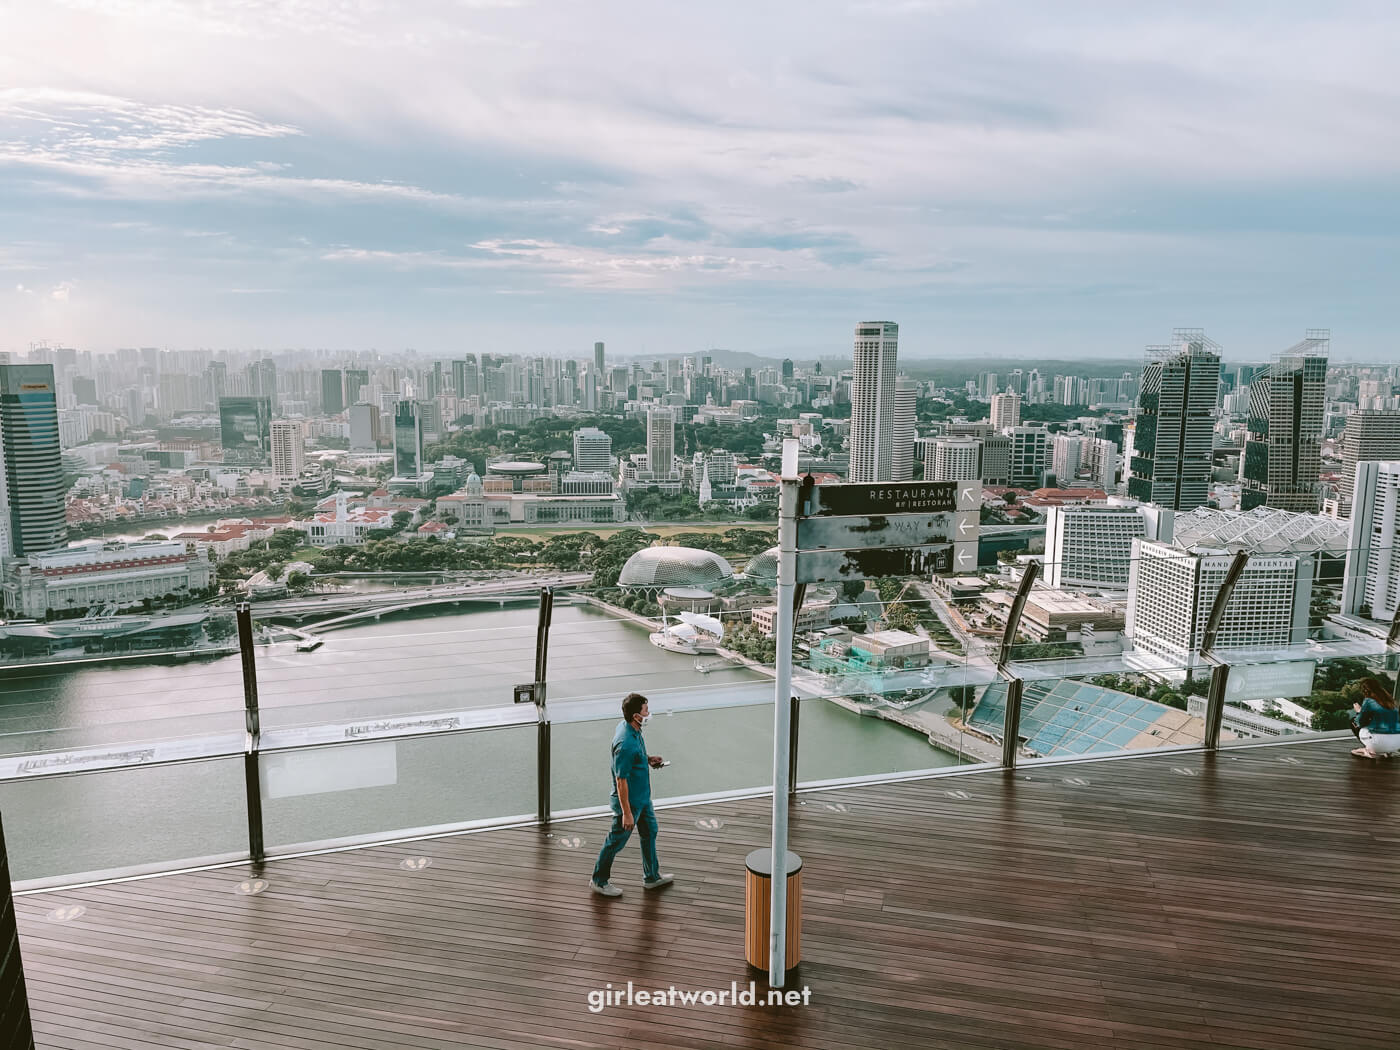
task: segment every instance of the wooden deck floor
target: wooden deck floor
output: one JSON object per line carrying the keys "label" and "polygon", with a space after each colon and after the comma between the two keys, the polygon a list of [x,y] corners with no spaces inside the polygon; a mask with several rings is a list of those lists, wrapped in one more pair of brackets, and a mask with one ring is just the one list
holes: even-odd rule
{"label": "wooden deck floor", "polygon": [[809,1007],[615,1007],[590,1013],[586,993],[606,986],[724,990],[753,976],[743,962],[743,855],[766,841],[766,803],[746,800],[662,812],[661,857],[677,884],[655,895],[641,891],[639,854],[631,843],[613,876],[626,895],[612,902],[588,895],[585,883],[605,827],[601,819],[558,826],[554,838],[530,828],[272,863],[261,895],[235,892],[246,872],[223,870],[20,898],[17,907],[38,1045],[48,1048],[234,1047],[239,1048],[812,1047],[1086,1048],[1109,1047],[1394,1048],[1400,1041],[1400,765],[1360,762],[1337,740],[1208,756],[1167,756],[982,774],[806,795],[792,813],[792,843],[805,859],[804,963],[793,986],[810,988]]}

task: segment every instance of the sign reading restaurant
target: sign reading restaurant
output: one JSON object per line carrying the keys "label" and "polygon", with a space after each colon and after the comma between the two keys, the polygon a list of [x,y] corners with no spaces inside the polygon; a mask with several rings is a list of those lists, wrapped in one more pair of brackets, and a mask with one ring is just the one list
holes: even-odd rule
{"label": "sign reading restaurant", "polygon": [[948,512],[976,508],[980,505],[980,484],[973,482],[886,482],[880,483],[846,484],[817,486],[811,492],[811,500],[804,516],[920,514]]}

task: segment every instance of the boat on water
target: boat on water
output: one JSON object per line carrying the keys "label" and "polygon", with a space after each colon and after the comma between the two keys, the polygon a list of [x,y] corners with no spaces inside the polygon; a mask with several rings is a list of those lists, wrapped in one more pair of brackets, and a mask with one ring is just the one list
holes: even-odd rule
{"label": "boat on water", "polygon": [[676,622],[670,624],[664,617],[662,630],[648,635],[651,643],[665,650],[686,655],[697,655],[717,653],[722,642],[724,631],[723,624],[718,618],[698,613],[683,611],[676,615]]}

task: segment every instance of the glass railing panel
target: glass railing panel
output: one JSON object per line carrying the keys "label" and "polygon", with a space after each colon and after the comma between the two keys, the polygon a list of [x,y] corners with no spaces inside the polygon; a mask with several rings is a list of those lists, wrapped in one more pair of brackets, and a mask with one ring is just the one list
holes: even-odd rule
{"label": "glass railing panel", "polygon": [[[758,791],[772,789],[773,715],[770,685],[768,700],[751,705],[693,709],[670,709],[654,715],[643,731],[648,751],[666,758],[671,764],[651,772],[652,797],[656,801],[736,791]],[[620,709],[607,717],[552,724],[552,800],[554,813],[608,805],[611,793],[610,744],[621,718]]]}
{"label": "glass railing panel", "polygon": [[995,739],[1000,730],[990,724],[974,728],[969,719],[977,697],[996,675],[989,661],[930,654],[916,642],[894,640],[887,647],[878,633],[823,647],[810,654],[807,671],[798,676],[802,697],[798,769],[800,783],[997,762],[1001,751]]}
{"label": "glass railing panel", "polygon": [[411,836],[476,821],[534,818],[537,810],[536,731],[533,725],[411,738],[386,738],[357,743],[264,753],[260,756],[265,839],[270,854],[360,838]]}
{"label": "glass railing panel", "polygon": [[1365,678],[1373,678],[1389,691],[1394,689],[1396,657],[1383,652],[1379,645],[1314,641],[1305,645],[1274,651],[1227,651],[1220,654],[1230,662],[1222,721],[1222,744],[1255,743],[1281,738],[1338,733],[1348,735],[1354,710],[1352,705],[1363,700]]}
{"label": "glass railing panel", "polygon": [[0,755],[93,748],[241,732],[243,727],[243,698],[242,677],[237,656],[182,660],[167,656],[153,656],[145,660],[4,671],[0,675]]}
{"label": "glass railing panel", "polygon": [[248,846],[243,761],[235,758],[142,768],[131,767],[77,775],[48,776],[0,782],[0,801],[12,877],[17,881],[61,879],[67,882],[185,866],[200,861],[228,860],[247,855]]}
{"label": "glass railing panel", "polygon": [[[1135,661],[1129,657],[1121,668],[1085,674],[1046,675],[1044,664],[1010,665],[1024,683],[1017,747],[1021,760],[1064,759],[1120,753],[1203,746],[1205,738],[1204,707],[1193,714],[1193,702],[1204,702],[1210,683],[1210,666],[1191,667],[1154,660]],[[979,709],[985,704],[1004,706],[1007,686],[999,682],[989,687],[979,700]]]}
{"label": "glass railing panel", "polygon": [[276,625],[260,624],[256,661],[262,721],[265,728],[345,722],[510,704],[514,685],[533,681],[538,604],[509,603],[489,606],[429,606],[372,617],[300,625],[300,635]]}

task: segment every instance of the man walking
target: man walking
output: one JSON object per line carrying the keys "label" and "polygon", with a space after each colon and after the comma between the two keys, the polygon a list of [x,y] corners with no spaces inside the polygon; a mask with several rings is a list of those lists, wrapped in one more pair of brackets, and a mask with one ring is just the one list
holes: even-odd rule
{"label": "man walking", "polygon": [[623,721],[617,727],[611,745],[611,767],[613,786],[611,801],[613,820],[611,829],[597,859],[591,881],[592,892],[607,897],[620,897],[623,891],[609,884],[613,861],[628,841],[634,827],[640,830],[645,890],[657,889],[672,883],[673,875],[661,873],[655,846],[658,828],[650,794],[650,769],[663,766],[662,756],[648,756],[641,730],[650,717],[648,699],[634,692],[625,697],[622,704]]}

